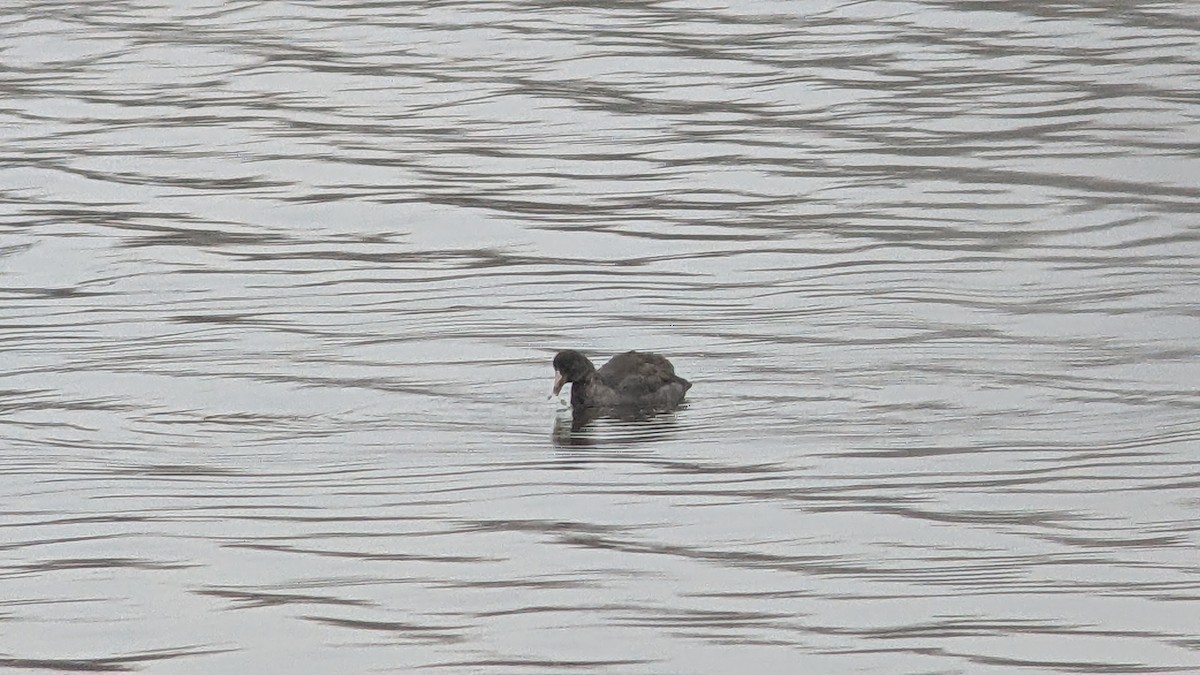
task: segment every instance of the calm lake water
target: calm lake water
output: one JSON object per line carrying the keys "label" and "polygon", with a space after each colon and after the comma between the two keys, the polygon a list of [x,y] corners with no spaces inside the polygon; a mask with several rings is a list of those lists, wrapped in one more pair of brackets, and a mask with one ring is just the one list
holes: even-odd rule
{"label": "calm lake water", "polygon": [[[1200,671],[1200,5],[1186,2],[442,2],[13,2],[0,22],[0,668],[29,671],[196,673],[740,673],[1122,673]],[[552,353],[570,346],[601,360],[629,348],[663,352],[694,385],[686,408],[647,421],[602,420],[574,430],[563,398],[550,399]]]}

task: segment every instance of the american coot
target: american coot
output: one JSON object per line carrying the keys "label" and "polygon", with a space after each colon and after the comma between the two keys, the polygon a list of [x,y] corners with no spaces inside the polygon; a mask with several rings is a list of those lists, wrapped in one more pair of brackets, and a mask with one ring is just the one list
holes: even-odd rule
{"label": "american coot", "polygon": [[572,350],[558,352],[553,361],[556,374],[552,393],[557,396],[566,382],[572,383],[571,402],[573,408],[638,410],[659,411],[673,409],[681,403],[691,383],[675,374],[673,365],[665,358],[655,353],[629,351],[615,356],[599,370],[580,352]]}

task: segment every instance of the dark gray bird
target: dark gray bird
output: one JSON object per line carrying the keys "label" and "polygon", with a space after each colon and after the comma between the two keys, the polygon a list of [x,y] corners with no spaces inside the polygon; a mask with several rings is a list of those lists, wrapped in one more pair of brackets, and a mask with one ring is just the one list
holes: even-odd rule
{"label": "dark gray bird", "polygon": [[557,396],[565,383],[572,383],[571,400],[572,407],[586,409],[664,411],[678,406],[691,386],[690,382],[676,375],[672,364],[666,358],[654,353],[630,351],[615,356],[599,370],[580,351],[567,350],[557,353],[553,362],[556,374],[552,393]]}

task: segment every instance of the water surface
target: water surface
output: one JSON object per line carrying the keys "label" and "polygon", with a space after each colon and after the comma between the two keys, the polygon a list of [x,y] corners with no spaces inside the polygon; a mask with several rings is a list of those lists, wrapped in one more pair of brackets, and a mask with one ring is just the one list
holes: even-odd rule
{"label": "water surface", "polygon": [[[1200,13],[1189,3],[646,2],[13,3],[0,23],[0,441],[0,666],[23,671],[657,673],[798,672],[1192,672],[1200,668],[1198,529],[1200,202]],[[663,352],[695,385],[683,410],[646,420],[603,420],[574,430],[563,401],[548,399],[554,350],[580,347],[599,360],[631,347]]]}

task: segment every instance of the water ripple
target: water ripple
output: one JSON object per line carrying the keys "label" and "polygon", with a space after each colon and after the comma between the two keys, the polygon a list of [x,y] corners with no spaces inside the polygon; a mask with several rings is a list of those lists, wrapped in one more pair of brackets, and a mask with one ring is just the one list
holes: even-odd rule
{"label": "water ripple", "polygon": [[[1200,594],[1197,445],[1200,231],[1195,227],[1200,15],[1184,3],[776,2],[734,4],[466,2],[261,4],[13,3],[0,26],[0,268],[1,436],[1,667],[51,671],[342,670],[733,672],[951,671],[1190,672],[1200,668],[1192,607]],[[664,352],[695,385],[681,410],[648,418],[582,419],[549,394],[552,354],[570,346],[601,358],[631,348]]]}

